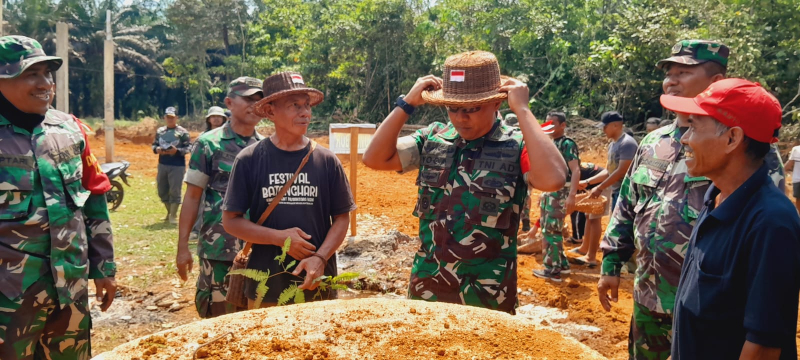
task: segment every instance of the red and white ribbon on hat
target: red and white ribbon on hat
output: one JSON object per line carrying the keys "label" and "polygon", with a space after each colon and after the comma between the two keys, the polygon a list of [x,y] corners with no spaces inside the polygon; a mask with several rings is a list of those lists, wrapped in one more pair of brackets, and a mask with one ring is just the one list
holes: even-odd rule
{"label": "red and white ribbon on hat", "polygon": [[303,84],[304,86],[304,81],[301,75],[296,74],[292,74],[291,77],[293,83],[298,84]]}
{"label": "red and white ribbon on hat", "polygon": [[465,70],[451,70],[450,73],[450,77],[449,81],[452,82],[464,82],[465,80]]}

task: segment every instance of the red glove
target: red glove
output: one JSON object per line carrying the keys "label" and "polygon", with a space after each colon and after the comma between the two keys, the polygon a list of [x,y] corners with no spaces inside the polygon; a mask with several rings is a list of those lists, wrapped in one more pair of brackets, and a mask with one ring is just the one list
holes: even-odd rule
{"label": "red glove", "polygon": [[88,138],[85,129],[91,129],[72,114],[73,118],[78,124],[84,137],[85,143],[85,147],[81,157],[83,165],[83,174],[82,183],[83,187],[95,195],[102,195],[111,189],[111,184],[106,174],[101,169],[96,157],[91,152]]}

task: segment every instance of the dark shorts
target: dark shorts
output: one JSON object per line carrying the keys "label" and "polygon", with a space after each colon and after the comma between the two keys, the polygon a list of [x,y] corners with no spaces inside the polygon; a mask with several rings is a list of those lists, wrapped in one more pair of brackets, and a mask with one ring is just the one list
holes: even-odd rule
{"label": "dark shorts", "polygon": [[794,183],[792,184],[793,188],[793,197],[798,198],[800,198],[800,182],[796,183]]}

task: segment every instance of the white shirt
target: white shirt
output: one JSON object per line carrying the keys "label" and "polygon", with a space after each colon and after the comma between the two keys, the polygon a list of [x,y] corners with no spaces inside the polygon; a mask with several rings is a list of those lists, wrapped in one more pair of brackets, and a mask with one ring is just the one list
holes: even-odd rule
{"label": "white shirt", "polygon": [[789,160],[794,161],[794,166],[792,176],[792,183],[800,183],[800,166],[798,166],[800,162],[800,146],[796,146],[792,148],[789,158]]}

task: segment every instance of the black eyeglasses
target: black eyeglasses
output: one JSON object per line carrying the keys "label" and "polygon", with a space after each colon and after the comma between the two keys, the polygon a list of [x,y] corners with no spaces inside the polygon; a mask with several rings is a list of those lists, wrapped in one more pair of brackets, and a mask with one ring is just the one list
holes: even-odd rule
{"label": "black eyeglasses", "polygon": [[459,107],[452,107],[448,106],[446,107],[449,113],[460,113],[469,114],[477,112],[481,110],[481,106],[469,108]]}

